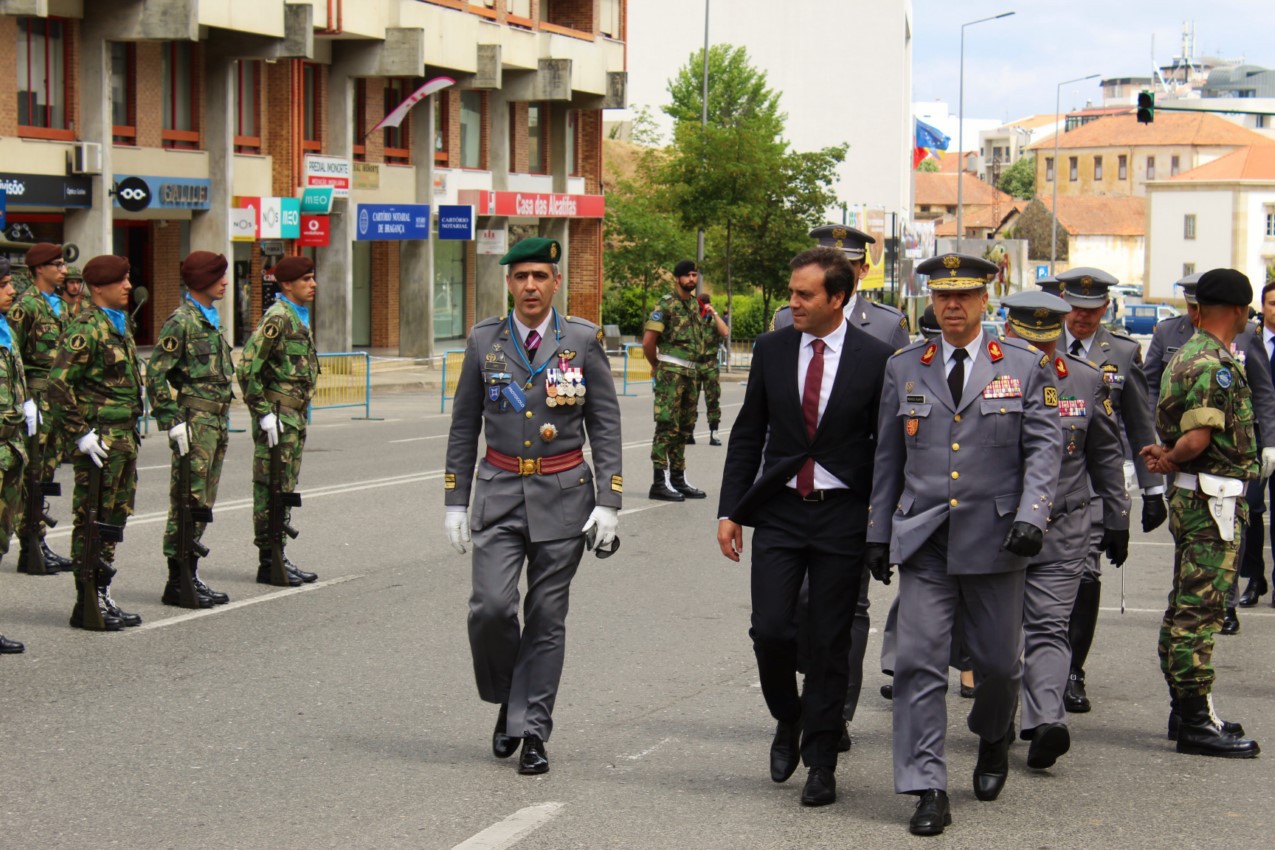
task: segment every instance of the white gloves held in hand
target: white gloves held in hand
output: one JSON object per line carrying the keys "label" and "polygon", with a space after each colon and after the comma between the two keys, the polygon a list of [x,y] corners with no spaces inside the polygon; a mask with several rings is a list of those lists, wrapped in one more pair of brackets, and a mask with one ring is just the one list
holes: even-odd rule
{"label": "white gloves held in hand", "polygon": [[594,549],[604,549],[610,546],[616,535],[618,528],[618,509],[609,507],[595,506],[581,531],[583,535],[596,527],[597,535]]}
{"label": "white gloves held in hand", "polygon": [[27,436],[34,436],[37,432],[40,420],[40,416],[34,399],[27,399],[23,405],[23,412],[26,423],[26,430]]}
{"label": "white gloves held in hand", "polygon": [[95,465],[101,468],[108,455],[109,451],[94,429],[77,441],[77,447],[80,452],[90,458]]}
{"label": "white gloves held in hand", "polygon": [[167,431],[169,439],[173,444],[179,456],[184,456],[189,452],[190,446],[188,425],[183,422],[174,426]]}
{"label": "white gloves held in hand", "polygon": [[1263,448],[1261,452],[1260,461],[1260,475],[1262,480],[1265,481],[1270,478],[1275,469],[1275,448]]}
{"label": "white gloves held in hand", "polygon": [[460,554],[464,554],[467,550],[466,546],[471,540],[468,510],[448,510],[445,514],[445,527],[450,545]]}
{"label": "white gloves held in hand", "polygon": [[277,445],[280,433],[278,417],[273,413],[269,413],[259,419],[259,423],[261,430],[265,433],[268,447],[272,448]]}

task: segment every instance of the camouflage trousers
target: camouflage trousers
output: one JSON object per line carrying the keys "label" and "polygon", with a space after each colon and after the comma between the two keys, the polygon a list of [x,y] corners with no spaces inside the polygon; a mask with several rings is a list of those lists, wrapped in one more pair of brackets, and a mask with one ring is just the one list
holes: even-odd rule
{"label": "camouflage trousers", "polygon": [[25,460],[19,449],[7,443],[0,445],[0,555],[7,554],[17,518],[21,515],[23,508],[23,474],[25,467]]}
{"label": "camouflage trousers", "polygon": [[[100,501],[98,512],[99,521],[122,526],[133,512],[137,481],[137,460],[139,440],[136,430],[105,427],[99,427],[99,435],[110,451],[102,466]],[[86,540],[87,499],[89,470],[93,463],[87,456],[77,453],[73,461],[74,470],[72,556],[78,567],[82,563]],[[114,561],[115,544],[103,542],[101,559],[109,564]]]}
{"label": "camouflage trousers", "polygon": [[655,432],[651,452],[652,463],[657,468],[681,471],[685,469],[685,434],[693,431],[697,418],[697,376],[694,370],[661,362],[657,366],[653,379]]}
{"label": "camouflage trousers", "polygon": [[[254,447],[252,475],[253,479],[253,508],[254,544],[260,549],[270,546],[269,525],[269,495],[270,451],[264,434],[254,416],[252,424]],[[283,408],[279,415],[282,432],[279,438],[279,445],[281,449],[282,487],[283,492],[294,492],[298,481],[306,435],[305,414]],[[290,508],[285,508],[284,522],[290,522]]]}
{"label": "camouflage trousers", "polygon": [[[52,428],[48,405],[43,396],[39,400],[41,415],[41,423],[39,427],[39,434],[41,450],[41,481],[48,482],[54,481],[57,468],[63,461],[76,453],[74,442],[66,431]],[[18,532],[21,536],[26,533],[26,519],[23,507],[18,507]],[[40,538],[44,538],[46,530],[45,524],[41,521]],[[20,498],[25,498],[25,482],[22,482]]]}
{"label": "camouflage trousers", "polygon": [[1176,544],[1173,583],[1159,635],[1158,649],[1162,671],[1171,690],[1178,696],[1200,696],[1210,694],[1215,677],[1212,661],[1215,633],[1222,625],[1228,592],[1235,580],[1239,548],[1247,525],[1247,506],[1241,498],[1236,506],[1236,536],[1230,543],[1223,541],[1209,512],[1204,495],[1174,487],[1169,498],[1169,525]]}
{"label": "camouflage trousers", "polygon": [[[190,432],[190,488],[194,506],[213,508],[216,500],[220,476],[228,442],[228,426],[225,418],[208,412],[191,411],[188,424]],[[178,557],[178,521],[181,502],[184,496],[180,489],[180,457],[174,449],[172,456],[169,513],[163,541],[163,553],[167,559]],[[197,543],[202,537],[207,523],[196,522],[192,539]]]}
{"label": "camouflage trousers", "polygon": [[696,376],[697,386],[695,404],[692,409],[690,426],[684,429],[684,433],[693,433],[698,415],[698,398],[702,394],[705,400],[709,429],[716,430],[720,427],[721,417],[721,391],[719,369],[718,363],[715,358],[708,362],[703,362],[699,364]]}

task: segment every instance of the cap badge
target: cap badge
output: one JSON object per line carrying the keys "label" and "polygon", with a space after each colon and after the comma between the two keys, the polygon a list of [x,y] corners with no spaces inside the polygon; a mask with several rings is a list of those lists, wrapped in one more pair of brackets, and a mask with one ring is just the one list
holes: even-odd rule
{"label": "cap badge", "polygon": [[558,256],[558,247],[557,243],[550,244],[550,256],[552,260],[557,260]]}
{"label": "cap badge", "polygon": [[948,255],[943,258],[943,264],[945,268],[952,270],[959,268],[961,264],[961,261],[959,257],[955,255]]}
{"label": "cap badge", "polygon": [[848,234],[847,230],[841,227],[837,227],[832,229],[832,237],[837,240],[842,240],[846,238]]}

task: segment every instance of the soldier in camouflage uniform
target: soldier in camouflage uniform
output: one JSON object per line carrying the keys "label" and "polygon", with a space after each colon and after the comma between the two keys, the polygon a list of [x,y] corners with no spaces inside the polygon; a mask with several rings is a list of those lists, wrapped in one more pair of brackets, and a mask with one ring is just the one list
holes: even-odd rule
{"label": "soldier in camouflage uniform", "polygon": [[643,350],[653,372],[655,433],[651,453],[654,470],[654,481],[649,492],[649,499],[680,502],[687,498],[705,498],[707,494],[687,482],[685,472],[685,434],[695,426],[698,398],[696,384],[699,362],[706,349],[716,350],[717,334],[712,322],[721,319],[713,315],[701,315],[701,306],[694,296],[700,275],[694,261],[682,260],[674,268],[675,290],[660,299],[644,327]]}
{"label": "soldier in camouflage uniform", "polygon": [[1222,624],[1227,594],[1236,577],[1237,557],[1247,522],[1246,482],[1258,478],[1259,466],[1251,393],[1243,366],[1229,351],[1235,336],[1244,329],[1253,293],[1248,279],[1238,271],[1217,268],[1201,276],[1196,291],[1201,313],[1197,333],[1179,349],[1163,375],[1155,425],[1163,445],[1147,445],[1140,453],[1154,473],[1175,473],[1170,502],[1170,527],[1176,543],[1174,579],[1159,637],[1161,666],[1170,690],[1171,714],[1178,716],[1177,752],[1236,758],[1256,757],[1260,750],[1238,725],[1219,720],[1213,710],[1211,694],[1215,676],[1211,661],[1215,633]]}
{"label": "soldier in camouflage uniform", "polygon": [[79,267],[69,263],[66,267],[66,275],[61,296],[66,307],[68,320],[76,315],[85,307],[83,275]]}
{"label": "soldier in camouflage uniform", "polygon": [[719,357],[718,343],[729,335],[729,330],[725,322],[712,305],[708,293],[701,293],[698,297],[701,320],[712,322],[716,336],[711,335],[704,342],[704,346],[696,365],[696,385],[695,396],[688,419],[682,423],[684,445],[695,445],[694,432],[698,414],[698,398],[703,394],[710,431],[709,446],[722,446],[717,434],[721,420]]}
{"label": "soldier in camouflage uniform", "polygon": [[[181,275],[189,293],[163,326],[148,369],[148,390],[156,423],[167,432],[173,449],[169,515],[162,546],[170,574],[161,599],[162,603],[180,607],[179,519],[182,501],[187,497],[180,484],[181,458],[190,453],[190,495],[195,506],[213,508],[228,441],[228,412],[232,396],[231,377],[233,370],[231,350],[220,331],[219,315],[213,304],[224,297],[227,285],[225,255],[195,250],[181,264]],[[229,602],[229,595],[211,589],[197,575],[198,556],[191,555],[190,565],[199,608]],[[193,541],[197,544],[203,535],[205,523],[195,523]]]}
{"label": "soldier in camouflage uniform", "polygon": [[[22,477],[26,460],[26,452],[23,437],[33,435],[36,429],[36,411],[34,403],[26,398],[24,371],[6,322],[0,321],[0,555],[7,552],[16,517],[22,506]],[[16,297],[8,259],[0,255],[0,313],[8,313]],[[25,651],[24,644],[0,636],[0,654],[15,654]]]}
{"label": "soldier in camouflage uniform", "polygon": [[[76,564],[82,567],[85,554],[89,464],[96,464],[102,471],[98,520],[123,527],[133,510],[137,478],[136,465],[140,438],[137,427],[143,408],[141,371],[127,311],[131,289],[128,259],[107,255],[93,258],[84,267],[84,280],[90,287],[91,303],[68,325],[55,355],[49,379],[50,420],[52,428],[66,431],[75,442],[78,452],[74,459],[73,530],[72,554]],[[98,577],[97,599],[108,631],[141,624],[141,617],[118,608],[108,592],[114,574],[114,543],[103,542]],[[73,627],[83,623],[78,594],[72,618]],[[77,589],[83,573],[77,571]]]}
{"label": "soldier in camouflage uniform", "polygon": [[[63,456],[65,434],[52,428],[51,404],[47,394],[50,368],[67,319],[67,310],[60,296],[66,274],[61,245],[49,243],[38,243],[28,250],[25,260],[34,282],[10,310],[7,317],[12,331],[15,347],[24,365],[27,390],[38,403],[41,413],[40,437],[42,456],[41,481],[52,481]],[[45,529],[41,523],[40,535],[46,572],[51,574],[70,569],[72,561],[52,552],[44,541]],[[18,523],[23,548],[18,565],[19,572],[27,572],[26,565],[31,556],[26,553],[26,521],[23,515]]]}
{"label": "soldier in camouflage uniform", "polygon": [[[236,375],[246,403],[253,415],[252,428],[254,443],[253,473],[254,543],[259,549],[258,583],[271,584],[271,541],[269,535],[269,489],[270,449],[277,444],[282,447],[282,491],[295,492],[306,438],[306,412],[317,381],[319,366],[311,331],[309,305],[313,302],[316,285],[313,260],[300,256],[289,256],[280,261],[272,270],[281,290],[276,302],[266,310],[258,326],[245,345]],[[290,586],[317,580],[317,574],[302,570],[284,557]]]}

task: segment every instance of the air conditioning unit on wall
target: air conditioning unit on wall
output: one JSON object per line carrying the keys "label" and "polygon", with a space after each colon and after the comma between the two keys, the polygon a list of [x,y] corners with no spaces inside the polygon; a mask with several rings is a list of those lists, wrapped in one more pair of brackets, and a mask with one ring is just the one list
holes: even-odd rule
{"label": "air conditioning unit on wall", "polygon": [[90,142],[76,142],[71,153],[71,170],[73,174],[82,175],[97,175],[102,173],[102,147],[100,143]]}

